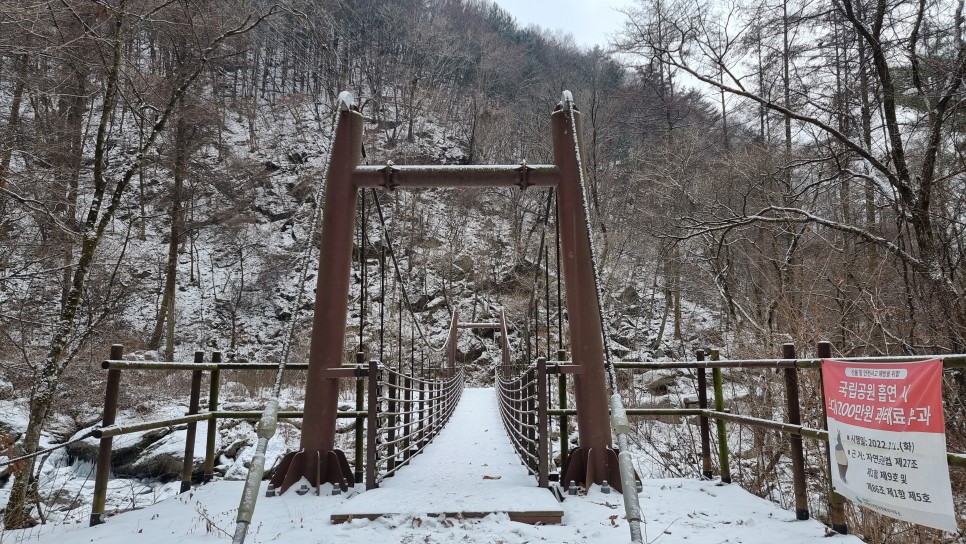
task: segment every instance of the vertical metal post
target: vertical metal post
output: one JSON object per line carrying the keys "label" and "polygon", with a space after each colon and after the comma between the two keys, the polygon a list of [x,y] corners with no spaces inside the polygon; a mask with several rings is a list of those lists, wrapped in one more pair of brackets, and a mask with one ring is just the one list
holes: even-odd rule
{"label": "vertical metal post", "polygon": [[[711,455],[710,448],[710,424],[709,419],[705,414],[699,417],[701,441],[702,473],[702,477],[710,480],[713,476]],[[707,384],[706,369],[702,367],[697,369],[697,381],[699,408],[703,410],[708,410]],[[696,357],[698,361],[705,361],[705,351],[699,349],[696,353]]]}
{"label": "vertical metal post", "polygon": [[[789,434],[793,476],[793,483],[795,498],[796,516],[798,520],[809,520],[808,499],[807,495],[803,443],[801,435]],[[797,368],[785,368],[784,373],[788,422],[793,425],[801,425],[801,415],[799,394],[798,373]],[[782,358],[793,360],[797,358],[794,344],[787,343],[782,345]]]}
{"label": "vertical metal post", "polygon": [[[193,422],[187,424],[185,449],[182,473],[180,492],[183,493],[190,490],[194,461],[194,448],[196,439],[197,423]],[[190,415],[199,413],[201,381],[202,381],[202,371],[196,369],[192,374],[189,402],[188,414]],[[194,364],[202,364],[204,361],[204,351],[196,351],[194,355]]]}
{"label": "vertical metal post", "polygon": [[[365,442],[365,417],[361,416],[356,417],[355,435],[354,476],[355,483],[362,483],[364,478]],[[356,403],[355,407],[357,412],[363,411],[365,406],[365,378],[357,374],[356,383]],[[356,360],[357,368],[363,368],[365,365],[365,353],[361,351],[356,353]]]}
{"label": "vertical metal post", "polygon": [[[367,273],[368,264],[367,243],[367,216],[366,193],[363,189],[361,193],[359,230],[360,238],[360,251],[359,255],[360,269],[360,274],[359,329],[358,335],[359,341],[358,350],[361,354],[364,344],[364,333],[367,314],[366,310],[367,306],[368,282]],[[360,363],[357,352],[357,364],[364,364],[364,358]]]}
{"label": "vertical metal post", "polygon": [[538,444],[537,448],[538,464],[538,487],[549,487],[549,450],[548,446],[549,434],[548,416],[547,371],[547,363],[546,358],[542,357],[537,359],[537,391],[538,423],[537,434]]}
{"label": "vertical metal post", "polygon": [[[533,312],[533,318],[534,328],[532,333],[532,337],[534,341],[534,351],[530,352],[528,347],[527,360],[534,360],[534,356],[539,358],[540,350],[540,305],[535,293],[534,292],[532,306],[527,310]],[[538,254],[538,261],[542,256],[542,254]]]}
{"label": "vertical metal post", "polygon": [[522,410],[523,412],[522,400],[523,394],[522,387],[518,387],[519,383],[516,381],[512,382],[510,393],[512,410],[513,415],[511,419],[512,419],[514,430],[514,434],[523,437],[523,421]]}
{"label": "vertical metal post", "polygon": [[454,309],[452,314],[448,340],[446,347],[446,352],[447,372],[446,377],[452,377],[453,373],[455,370],[457,347],[457,343],[458,311]]}
{"label": "vertical metal post", "polygon": [[438,433],[442,425],[442,411],[440,405],[442,401],[442,383],[438,378],[434,383],[434,397],[435,399],[433,409],[433,436],[435,437]]}
{"label": "vertical metal post", "polygon": [[[569,453],[569,418],[564,412],[560,417],[559,421],[560,451],[560,468],[566,466]],[[561,372],[557,375],[558,381],[558,402],[560,410],[566,410],[568,405],[567,380],[567,375]],[[566,352],[561,349],[557,351],[557,361],[563,361],[566,359]],[[566,482],[561,482],[562,486]]]}
{"label": "vertical metal post", "polygon": [[[719,453],[719,461],[722,483],[731,484],[729,450],[725,422],[721,419],[716,419]],[[712,373],[715,398],[715,410],[719,412],[724,412],[723,384],[721,368],[714,368]],[[711,350],[711,361],[718,361],[720,357],[718,350]]]}
{"label": "vertical metal post", "polygon": [[[209,483],[213,478],[217,429],[217,418],[211,417],[207,423],[206,450],[203,474],[203,483]],[[215,368],[210,375],[208,410],[210,414],[218,410],[219,406],[220,374],[220,369]],[[222,354],[219,350],[212,353],[212,363],[219,364],[222,362]]]}
{"label": "vertical metal post", "polygon": [[[546,358],[549,358],[552,350],[551,343],[551,331],[550,327],[551,321],[550,288],[549,273],[549,242],[544,245],[544,291],[545,311],[546,351]],[[546,224],[549,217],[549,206],[550,202],[548,202],[547,215],[544,219],[544,233],[546,230]],[[548,198],[552,198],[554,189],[550,188]]]}
{"label": "vertical metal post", "polygon": [[398,404],[396,400],[396,396],[398,392],[396,385],[397,373],[391,370],[388,372],[387,387],[387,418],[386,422],[387,464],[387,475],[392,475],[396,465],[396,447],[395,443],[396,435],[396,427],[398,420],[396,413]]}
{"label": "vertical metal post", "polygon": [[[343,102],[337,126],[326,184],[319,267],[317,277],[315,310],[312,330],[304,409],[301,448],[312,459],[318,451],[324,457],[334,446],[339,386],[338,378],[325,378],[325,369],[341,367],[345,340],[354,225],[357,206],[357,190],[352,181],[352,174],[362,157],[363,117],[348,104]],[[315,480],[316,468],[312,463],[302,463],[305,474],[310,480]]]}
{"label": "vertical metal post", "polygon": [[[379,317],[380,321],[379,330],[379,359],[384,365],[386,361],[385,348],[385,317],[386,307],[385,303],[386,291],[386,246],[383,242],[380,249],[380,310]],[[378,202],[378,198],[373,190],[375,200]]]}
{"label": "vertical metal post", "polygon": [[366,489],[368,490],[377,488],[376,476],[377,460],[376,442],[378,407],[378,384],[379,362],[373,360],[369,362],[368,369],[367,446],[366,479]]}
{"label": "vertical metal post", "polygon": [[[524,404],[525,416],[525,433],[527,450],[530,455],[537,456],[537,413],[536,396],[537,380],[535,375],[536,371],[536,367],[531,367],[524,376],[526,383],[523,393],[525,400]],[[538,468],[535,463],[530,466],[532,470],[537,471]]]}
{"label": "vertical metal post", "polygon": [[594,481],[585,483],[600,483],[608,473],[606,452],[611,444],[601,313],[597,297],[597,286],[593,268],[589,233],[585,218],[580,153],[580,115],[572,104],[563,104],[551,115],[554,161],[560,171],[557,198],[557,205],[561,237],[563,270],[570,329],[572,362],[581,367],[581,373],[574,376],[574,385],[580,445],[588,454],[587,473],[591,474]]}
{"label": "vertical metal post", "polygon": [[432,381],[427,384],[427,425],[428,429],[427,436],[427,444],[435,436],[436,416],[437,405],[436,398],[436,381]]}
{"label": "vertical metal post", "polygon": [[418,396],[419,400],[418,405],[418,411],[419,415],[418,424],[418,440],[417,444],[420,449],[425,446],[426,442],[426,385],[424,376],[420,379],[419,386],[419,392]]}
{"label": "vertical metal post", "polygon": [[[829,512],[831,524],[831,528],[838,533],[843,534],[848,534],[848,528],[845,515],[845,498],[832,489],[831,478],[829,478],[828,485],[828,492]],[[820,341],[817,345],[817,353],[819,357],[824,359],[832,357],[832,346],[830,342],[826,341]],[[823,417],[822,421],[823,429],[827,430],[827,424],[826,401],[824,391],[821,367],[819,373],[819,381],[821,394]],[[832,470],[831,461],[828,449],[831,445],[826,443],[825,462],[830,475]]]}
{"label": "vertical metal post", "polygon": [[403,381],[403,432],[404,440],[402,445],[403,459],[403,463],[408,462],[411,456],[411,427],[413,411],[412,408],[412,379],[408,376],[404,376]]}
{"label": "vertical metal post", "polygon": [[[94,492],[92,500],[92,511],[90,517],[90,527],[104,523],[106,504],[107,487],[111,469],[113,437],[100,438],[96,467]],[[102,422],[104,428],[115,423],[120,382],[120,370],[110,369],[108,373]],[[119,344],[111,345],[110,360],[120,360],[123,356],[123,346]]]}

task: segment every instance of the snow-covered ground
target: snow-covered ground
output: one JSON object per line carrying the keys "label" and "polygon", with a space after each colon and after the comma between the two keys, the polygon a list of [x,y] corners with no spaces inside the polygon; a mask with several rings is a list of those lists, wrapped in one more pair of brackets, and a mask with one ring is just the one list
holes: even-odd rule
{"label": "snow-covered ground", "polygon": [[[492,423],[497,420],[491,389],[469,389],[450,424],[425,451],[393,481],[388,479],[382,487],[402,492],[386,499],[385,511],[403,512],[373,520],[355,519],[345,524],[331,524],[330,517],[334,512],[351,510],[353,501],[362,502],[367,493],[332,496],[330,486],[323,486],[321,497],[311,493],[301,496],[291,491],[280,497],[259,499],[247,543],[287,542],[292,543],[338,542],[342,543],[447,542],[490,543],[558,542],[603,543],[625,542],[630,539],[620,494],[604,494],[595,486],[584,496],[569,497],[557,506],[564,513],[562,525],[534,526],[512,522],[506,513],[495,513],[481,519],[444,518],[432,515],[444,509],[429,496],[448,492],[446,512],[480,494],[482,488],[493,483],[510,503],[519,503],[519,491],[535,490],[532,479],[520,475],[524,470],[510,449],[503,446],[507,439]],[[771,544],[778,538],[794,543],[825,542],[829,535],[823,525],[815,521],[796,521],[794,514],[732,485],[720,486],[710,481],[682,479],[646,479],[641,497],[645,518],[645,538],[648,543],[730,542]],[[89,528],[82,522],[43,525],[30,530],[0,532],[0,544],[21,543],[55,544],[89,542],[127,544],[134,542],[149,544],[225,542],[234,531],[235,515],[243,483],[238,481],[218,481],[144,507],[109,517],[106,524]],[[835,542],[860,543],[860,539],[850,536],[833,536]],[[428,471],[419,467],[442,465],[463,470]],[[501,476],[500,480],[486,480],[480,475]],[[467,429],[482,429],[479,436],[467,433]],[[416,504],[432,505],[420,509]]]}

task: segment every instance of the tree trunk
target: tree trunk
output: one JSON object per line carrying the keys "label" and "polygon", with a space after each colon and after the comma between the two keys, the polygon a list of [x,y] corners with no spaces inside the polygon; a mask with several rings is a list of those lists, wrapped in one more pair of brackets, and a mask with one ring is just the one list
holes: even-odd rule
{"label": "tree trunk", "polygon": [[168,361],[173,361],[176,296],[178,260],[181,241],[184,235],[184,208],[182,204],[188,151],[189,125],[185,114],[180,114],[175,131],[173,186],[171,196],[172,201],[171,226],[169,235],[168,254],[165,272],[165,281],[162,300],[149,347],[158,350],[163,333],[166,339],[164,358]]}
{"label": "tree trunk", "polygon": [[13,147],[18,126],[22,99],[25,87],[26,72],[28,64],[28,54],[20,54],[18,61],[17,74],[12,99],[9,120],[0,143],[0,190],[5,186],[12,154]]}

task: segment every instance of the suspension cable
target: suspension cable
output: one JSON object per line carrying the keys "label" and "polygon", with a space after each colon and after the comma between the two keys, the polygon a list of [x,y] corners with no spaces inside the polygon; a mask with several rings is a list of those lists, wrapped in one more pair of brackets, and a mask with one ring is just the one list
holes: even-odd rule
{"label": "suspension cable", "polygon": [[587,186],[584,177],[584,170],[580,150],[575,117],[575,108],[572,94],[568,91],[564,91],[561,101],[564,109],[569,112],[575,153],[578,165],[579,178],[581,185],[580,200],[588,238],[591,262],[595,283],[595,292],[597,299],[605,358],[605,368],[607,372],[611,395],[610,399],[611,423],[620,451],[618,458],[626,517],[629,527],[632,543],[643,543],[643,537],[641,525],[643,517],[636,487],[636,476],[628,448],[631,429],[621,397],[617,390],[615,370],[611,358],[603,314],[601,283],[588,205],[586,195]]}
{"label": "suspension cable", "polygon": [[[252,459],[240,502],[232,544],[243,544],[252,518],[261,480],[264,474],[266,453],[269,440],[273,437],[277,426],[282,380],[289,358],[299,314],[302,306],[309,269],[314,251],[315,236],[321,222],[324,195],[326,184],[321,183],[316,193],[315,206],[311,219],[309,234],[305,239],[305,246],[301,255],[300,277],[298,293],[293,304],[288,331],[283,341],[282,355],[276,373],[271,396],[264,409],[257,426],[258,440],[255,453]],[[330,149],[322,171],[327,171],[331,158],[331,145],[339,113],[352,109],[353,97],[349,92],[342,92],[338,98],[338,106],[335,111],[329,133]]]}
{"label": "suspension cable", "polygon": [[360,296],[359,329],[359,335],[358,352],[362,352],[364,345],[364,332],[366,320],[367,297],[368,291],[368,283],[367,270],[368,266],[367,243],[368,237],[366,233],[367,219],[366,210],[367,212],[366,191],[361,191],[361,216],[359,233],[360,239]]}
{"label": "suspension cable", "polygon": [[385,219],[380,202],[376,196],[375,189],[371,189],[375,203],[377,213],[382,229],[382,233],[385,244],[386,251],[393,265],[397,281],[401,289],[403,299],[417,331],[421,339],[432,352],[441,352],[444,348],[441,346],[437,347],[432,344],[425,335],[416,317],[408,295],[405,282],[403,281],[399,266],[390,236],[388,234]]}
{"label": "suspension cable", "polygon": [[[547,223],[553,199],[553,188],[547,190],[546,205],[542,215],[538,217],[537,221],[542,223],[542,228],[539,246],[537,254],[537,261],[530,296],[528,307],[528,311],[532,312],[531,317],[535,325],[534,331],[536,356],[539,357],[539,301],[536,300],[537,296],[537,291],[541,274],[540,267],[545,253],[545,249],[547,229]],[[547,334],[547,351],[549,357],[550,345],[550,333],[548,325]],[[533,359],[528,352],[528,358]]]}
{"label": "suspension cable", "polygon": [[555,240],[555,247],[556,298],[558,337],[558,351],[563,351],[563,302],[562,298],[561,265],[560,236],[559,210],[554,206]]}
{"label": "suspension cable", "polygon": [[601,281],[593,233],[593,226],[590,216],[586,192],[587,186],[584,174],[584,168],[581,155],[574,112],[577,111],[573,101],[573,97],[570,91],[564,91],[561,100],[564,110],[569,110],[574,150],[576,157],[581,188],[580,195],[580,202],[589,243],[591,263],[595,286],[595,293],[598,306],[601,331],[605,357],[605,369],[608,375],[609,386],[612,391],[616,390],[616,383],[615,372],[609,348],[609,338],[605,325]]}

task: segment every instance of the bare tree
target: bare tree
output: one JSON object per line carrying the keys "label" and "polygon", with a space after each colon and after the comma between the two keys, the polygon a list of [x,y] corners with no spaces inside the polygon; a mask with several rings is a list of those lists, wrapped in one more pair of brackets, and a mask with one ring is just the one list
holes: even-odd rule
{"label": "bare tree", "polygon": [[[25,451],[34,451],[39,447],[41,433],[57,392],[61,376],[76,356],[85,337],[91,333],[76,322],[91,271],[108,227],[116,216],[128,187],[183,96],[205,68],[211,57],[226,40],[249,31],[268,15],[250,14],[224,21],[223,29],[204,41],[192,68],[185,71],[170,91],[159,93],[156,103],[146,96],[141,96],[145,106],[157,110],[156,120],[128,165],[115,174],[107,169],[112,122],[118,102],[133,98],[123,94],[125,78],[130,77],[126,56],[128,40],[148,21],[158,22],[165,9],[181,9],[172,1],[135,5],[122,0],[109,8],[99,3],[92,14],[85,4],[67,4],[65,16],[76,19],[84,28],[83,34],[97,53],[93,69],[99,70],[104,79],[93,147],[94,164],[89,187],[91,198],[80,228],[76,260],[72,267],[69,291],[62,301],[43,361],[36,365],[36,382],[31,392],[29,420],[23,443]],[[4,516],[5,527],[22,527],[31,523],[26,504],[33,466],[32,461],[17,475]],[[30,201],[7,189],[0,189],[7,196],[25,205]],[[183,4],[184,9],[192,10],[197,6]]]}
{"label": "bare tree", "polygon": [[[741,23],[759,20],[761,11],[757,5],[738,4],[737,21],[710,5],[682,0],[666,12],[657,35],[645,20],[636,19],[630,28],[639,45],[636,51],[707,86],[783,117],[785,156],[783,200],[763,203],[756,208],[747,200],[737,208],[711,203],[714,213],[683,218],[690,237],[723,232],[749,225],[795,233],[789,241],[812,232],[836,232],[863,246],[872,246],[913,272],[913,281],[907,283],[920,307],[934,304],[927,326],[905,339],[886,331],[887,341],[908,352],[923,344],[958,351],[966,342],[966,305],[963,298],[962,248],[950,238],[958,211],[948,207],[955,202],[942,198],[960,184],[964,169],[949,155],[962,136],[954,126],[955,112],[964,99],[962,86],[966,68],[966,48],[963,44],[963,1],[957,2],[952,13],[930,2],[869,3],[857,0],[812,3],[807,11],[782,10],[780,94],[769,92],[759,66],[750,64],[745,36],[760,26]],[[826,206],[825,189],[846,179],[864,183],[865,217],[843,217]],[[844,100],[834,87],[844,77],[841,70],[848,70],[859,83],[859,99]],[[826,50],[832,43],[858,51],[859,62],[829,62]],[[877,199],[887,203],[896,226],[888,231],[878,230],[874,207]],[[843,130],[842,116],[861,118],[862,130]],[[797,32],[809,32],[811,47],[797,47],[791,37]],[[746,40],[754,49],[762,43],[760,39]],[[844,40],[845,35],[855,36],[854,47]],[[837,13],[837,18],[820,16],[824,13]],[[731,32],[730,40],[717,39]]]}

